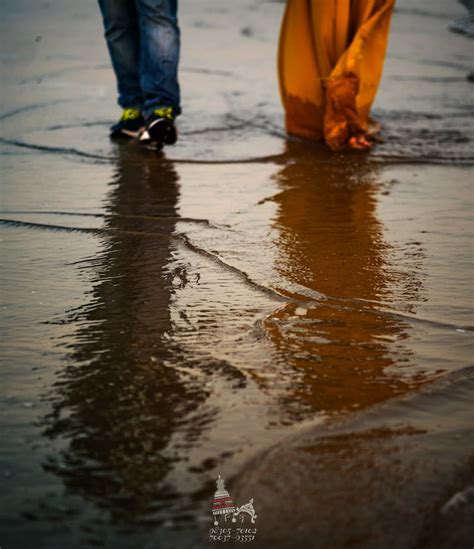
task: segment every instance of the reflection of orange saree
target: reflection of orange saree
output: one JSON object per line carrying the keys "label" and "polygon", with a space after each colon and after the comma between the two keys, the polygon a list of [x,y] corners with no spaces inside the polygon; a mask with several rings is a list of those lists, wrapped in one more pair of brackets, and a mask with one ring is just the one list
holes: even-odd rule
{"label": "reflection of orange saree", "polygon": [[279,74],[281,95],[286,115],[286,125],[288,133],[312,139],[324,139],[333,150],[339,150],[352,143],[354,139],[363,138],[369,127],[369,113],[382,73],[391,15],[395,0],[288,0],[281,28],[279,51]]}

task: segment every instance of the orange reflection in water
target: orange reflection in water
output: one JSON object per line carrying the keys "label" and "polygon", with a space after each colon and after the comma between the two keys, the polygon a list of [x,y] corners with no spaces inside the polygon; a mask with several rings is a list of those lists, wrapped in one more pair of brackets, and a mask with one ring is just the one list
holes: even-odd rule
{"label": "orange reflection in water", "polygon": [[384,239],[384,227],[376,217],[377,194],[380,190],[375,169],[361,156],[342,157],[319,155],[305,145],[295,144],[288,149],[294,159],[275,176],[281,191],[273,198],[279,208],[275,222],[279,235],[277,242],[279,257],[277,269],[280,276],[289,282],[289,288],[279,287],[280,292],[297,299],[273,314],[265,321],[265,327],[274,345],[283,353],[290,368],[292,398],[305,403],[311,410],[336,411],[367,406],[405,392],[423,381],[410,362],[410,351],[402,345],[410,326],[403,319],[382,309],[381,305],[389,303],[402,291],[409,298],[418,296],[420,281],[399,277],[394,268],[390,245]]}

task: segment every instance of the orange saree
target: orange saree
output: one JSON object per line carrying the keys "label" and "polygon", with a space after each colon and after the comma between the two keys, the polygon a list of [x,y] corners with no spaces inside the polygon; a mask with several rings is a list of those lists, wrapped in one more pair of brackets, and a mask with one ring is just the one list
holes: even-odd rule
{"label": "orange saree", "polygon": [[280,90],[285,113],[286,128],[289,134],[325,141],[332,150],[340,150],[346,147],[363,148],[370,145],[367,135],[369,128],[369,113],[381,78],[392,10],[395,0],[288,0],[281,28],[278,59]]}

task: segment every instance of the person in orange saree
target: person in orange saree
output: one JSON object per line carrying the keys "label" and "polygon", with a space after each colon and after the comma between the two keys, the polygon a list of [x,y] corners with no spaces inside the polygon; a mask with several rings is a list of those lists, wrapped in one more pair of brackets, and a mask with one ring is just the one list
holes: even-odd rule
{"label": "person in orange saree", "polygon": [[281,27],[278,58],[278,67],[280,90],[285,113],[286,130],[290,134],[310,139],[324,140],[331,149],[337,151],[347,148],[360,149],[369,148],[373,141],[369,114],[382,74],[391,16],[395,0],[288,0]]}

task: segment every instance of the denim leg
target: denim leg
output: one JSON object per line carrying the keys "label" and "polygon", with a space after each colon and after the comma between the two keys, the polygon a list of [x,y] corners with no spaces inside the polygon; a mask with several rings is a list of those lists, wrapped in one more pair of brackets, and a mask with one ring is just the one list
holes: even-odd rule
{"label": "denim leg", "polygon": [[135,0],[140,28],[140,81],[145,103],[144,115],[149,116],[155,108],[165,106],[173,107],[176,114],[180,114],[180,93],[177,75],[180,49],[180,33],[177,18],[177,0]]}
{"label": "denim leg", "polygon": [[139,69],[140,45],[138,18],[134,0],[98,0],[100,8],[102,13],[106,40],[117,82],[118,94],[119,92],[118,103],[122,108],[134,107],[142,109],[144,100],[140,84]]}

